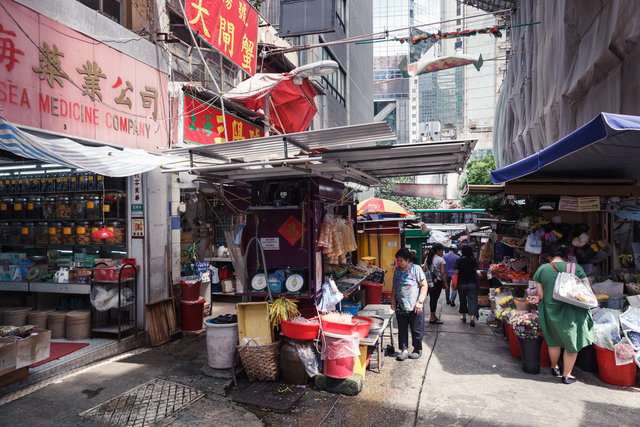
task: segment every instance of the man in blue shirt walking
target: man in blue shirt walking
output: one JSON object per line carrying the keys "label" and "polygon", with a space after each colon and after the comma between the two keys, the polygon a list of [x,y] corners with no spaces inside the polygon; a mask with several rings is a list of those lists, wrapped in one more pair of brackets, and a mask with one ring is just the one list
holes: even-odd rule
{"label": "man in blue shirt walking", "polygon": [[445,290],[446,304],[453,306],[455,306],[455,301],[457,293],[456,290],[451,289],[451,280],[454,274],[455,265],[456,261],[460,258],[456,253],[456,246],[451,246],[448,253],[443,256],[446,262],[445,269],[446,267],[447,282],[447,286]]}

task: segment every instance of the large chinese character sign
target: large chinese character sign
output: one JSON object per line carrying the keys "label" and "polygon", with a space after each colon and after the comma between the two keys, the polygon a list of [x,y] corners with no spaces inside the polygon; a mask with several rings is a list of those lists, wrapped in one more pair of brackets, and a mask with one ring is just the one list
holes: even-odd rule
{"label": "large chinese character sign", "polygon": [[186,16],[192,31],[204,41],[229,59],[250,75],[254,75],[256,71],[258,12],[250,6],[246,0],[186,0],[185,5]]}

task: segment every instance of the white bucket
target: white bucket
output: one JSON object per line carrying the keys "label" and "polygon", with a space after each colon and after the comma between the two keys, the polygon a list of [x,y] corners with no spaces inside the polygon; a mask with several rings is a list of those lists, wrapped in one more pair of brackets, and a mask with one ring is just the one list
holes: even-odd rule
{"label": "white bucket", "polygon": [[238,323],[224,324],[213,324],[208,320],[205,322],[206,328],[207,354],[208,358],[208,364],[211,368],[218,369],[227,369],[232,368],[234,361],[234,354],[236,346],[238,342]]}

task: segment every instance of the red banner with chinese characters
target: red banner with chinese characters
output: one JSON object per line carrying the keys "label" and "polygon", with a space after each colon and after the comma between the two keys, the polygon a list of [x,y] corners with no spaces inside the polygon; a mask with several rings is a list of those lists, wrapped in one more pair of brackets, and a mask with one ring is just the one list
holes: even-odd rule
{"label": "red banner with chinese characters", "polygon": [[258,22],[258,12],[245,0],[186,0],[185,5],[186,17],[193,32],[209,45],[217,50],[247,73],[253,76],[256,71],[257,38]]}
{"label": "red banner with chinese characters", "polygon": [[[205,145],[226,142],[224,130],[222,111],[214,106],[208,105],[186,94],[184,94],[184,134],[183,138],[185,142]],[[228,141],[234,141],[255,138],[264,136],[264,131],[258,127],[231,114],[225,111],[225,115]]]}

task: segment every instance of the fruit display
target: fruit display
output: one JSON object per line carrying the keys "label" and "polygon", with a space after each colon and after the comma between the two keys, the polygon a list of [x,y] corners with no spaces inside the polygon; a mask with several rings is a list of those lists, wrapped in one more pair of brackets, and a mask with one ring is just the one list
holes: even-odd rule
{"label": "fruit display", "polygon": [[514,282],[524,280],[531,280],[531,276],[525,272],[521,270],[513,270],[509,265],[505,264],[493,264],[489,270],[492,276],[498,278],[503,281],[510,282]]}

